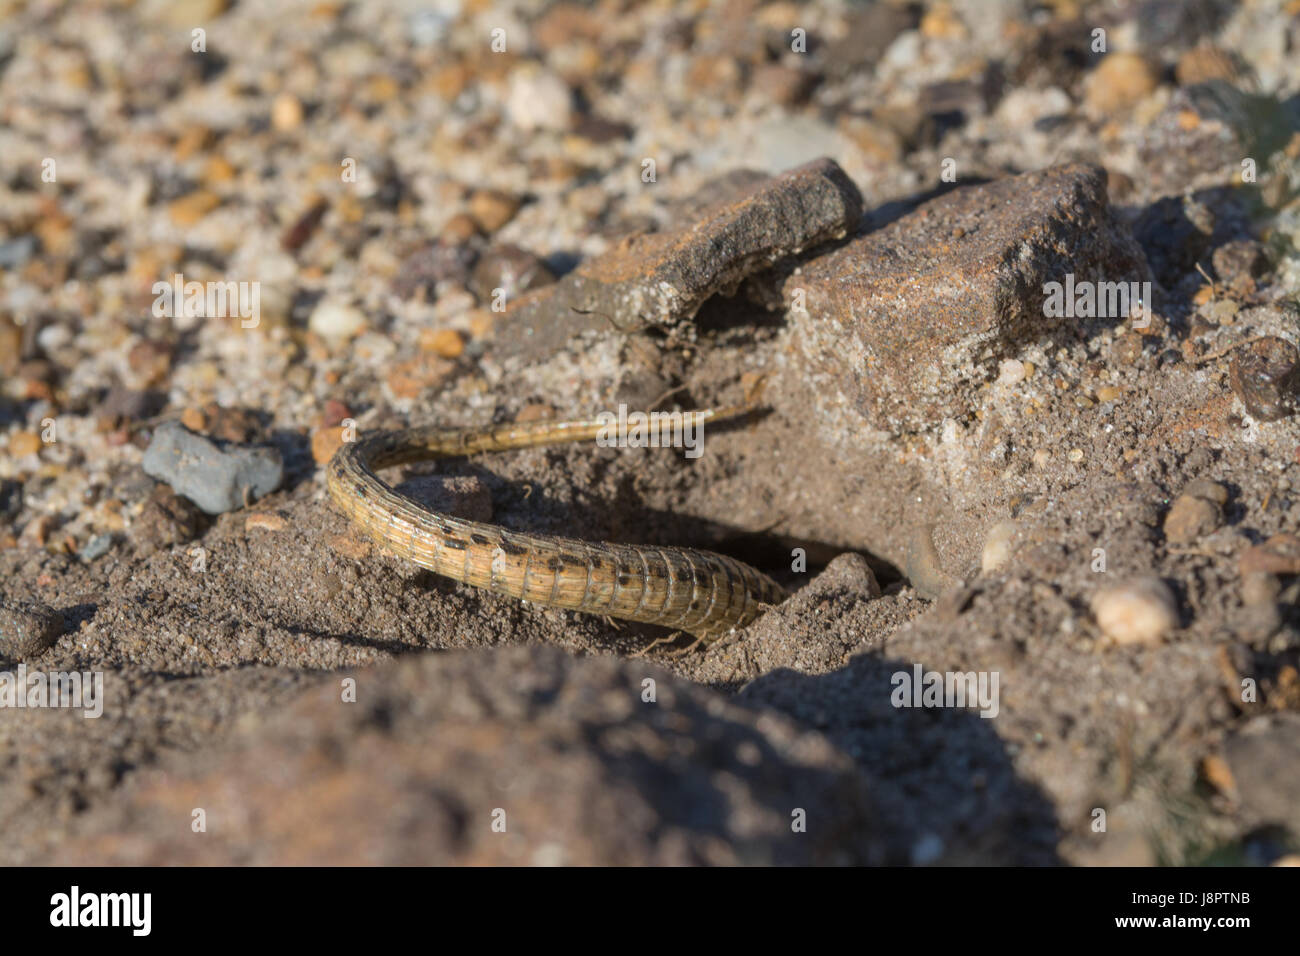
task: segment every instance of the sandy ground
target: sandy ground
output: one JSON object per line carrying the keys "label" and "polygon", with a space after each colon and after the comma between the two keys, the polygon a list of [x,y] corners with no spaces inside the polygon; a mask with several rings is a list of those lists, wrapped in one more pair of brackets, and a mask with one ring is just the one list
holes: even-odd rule
{"label": "sandy ground", "polygon": [[[1299,851],[1300,545],[1294,511],[1300,438],[1291,403],[1298,358],[1250,364],[1256,337],[1297,341],[1300,223],[1300,9],[1285,3],[566,4],[196,3],[0,4],[0,134],[0,599],[53,607],[63,631],[47,649],[0,644],[4,671],[103,673],[102,717],[51,708],[0,707],[0,861],[7,863],[712,863],[1273,864]],[[586,416],[618,405],[699,408],[735,401],[762,376],[765,412],[706,432],[706,452],[561,446],[410,468],[387,478],[414,497],[529,532],[717,550],[755,564],[794,592],[745,630],[678,656],[665,629],[526,605],[440,579],[372,548],[327,501],[321,468],[352,418],[360,429]],[[247,506],[204,516],[141,469],[154,427],[172,418],[230,444],[274,446],[285,463],[281,489]],[[1047,317],[1043,285],[1065,275],[1153,283],[1153,316]],[[258,281],[261,318],[154,316],[154,282]],[[996,715],[967,707],[895,707],[896,675],[922,670],[997,676]],[[861,202],[805,194],[774,176],[826,156]],[[639,298],[665,275],[703,303]]]}

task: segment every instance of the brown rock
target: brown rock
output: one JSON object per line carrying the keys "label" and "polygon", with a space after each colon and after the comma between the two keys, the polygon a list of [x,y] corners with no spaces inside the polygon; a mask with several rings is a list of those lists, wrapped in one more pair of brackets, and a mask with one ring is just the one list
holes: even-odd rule
{"label": "brown rock", "polygon": [[1149,279],[1142,253],[1107,207],[1104,170],[1096,166],[1069,165],[957,190],[931,201],[896,222],[811,261],[784,281],[783,295],[809,380],[843,394],[869,427],[899,433],[934,427],[945,417],[960,418],[977,408],[979,387],[997,376],[999,363],[1024,345],[1081,321],[1044,316],[1045,284],[1073,273],[1076,280],[1127,281]]}
{"label": "brown rock", "polygon": [[1085,106],[1090,113],[1102,119],[1126,112],[1155,90],[1160,77],[1154,66],[1138,53],[1113,52],[1103,56],[1100,63],[1086,81]]}
{"label": "brown rock", "polygon": [[500,348],[506,353],[550,351],[561,346],[572,335],[588,329],[631,328],[648,324],[676,330],[688,324],[705,300],[716,293],[733,291],[746,277],[777,262],[855,229],[862,215],[862,199],[855,186],[833,161],[821,159],[752,185],[736,198],[706,206],[673,231],[627,237],[606,253],[583,263],[553,286],[513,301],[504,318]]}
{"label": "brown rock", "polygon": [[515,418],[516,423],[524,423],[550,419],[555,417],[554,408],[544,403],[530,403],[521,408]]}
{"label": "brown rock", "polygon": [[751,88],[761,96],[763,102],[779,104],[785,106],[793,106],[805,100],[816,78],[803,70],[782,63],[761,64],[755,69],[751,82]]}
{"label": "brown rock", "polygon": [[[1268,261],[1264,246],[1255,240],[1238,239],[1228,242],[1215,249],[1212,255],[1212,264],[1216,275],[1223,281],[1229,283],[1235,288],[1246,285],[1246,280],[1252,280],[1260,276],[1267,270]],[[1248,289],[1253,289],[1253,282],[1249,282]]]}
{"label": "brown rock", "polygon": [[437,241],[411,254],[402,263],[394,283],[394,289],[401,298],[408,299],[421,293],[426,301],[433,301],[437,296],[438,285],[443,282],[461,286],[467,285],[473,267],[479,255],[475,245],[463,240],[452,241],[445,235]]}
{"label": "brown rock", "polygon": [[1223,520],[1222,505],[1227,501],[1227,491],[1222,485],[1203,479],[1199,479],[1190,483],[1175,500],[1165,518],[1164,531],[1167,539],[1174,544],[1189,544],[1215,531]]}
{"label": "brown rock", "polygon": [[203,433],[207,425],[207,419],[201,410],[192,406],[184,409],[180,417],[181,422],[184,426],[192,431]]}
{"label": "brown rock", "polygon": [[1221,512],[1214,503],[1198,497],[1189,495],[1180,495],[1174,502],[1164,522],[1164,531],[1167,539],[1173,544],[1186,544],[1191,543],[1213,532],[1218,526],[1221,520]]}
{"label": "brown rock", "polygon": [[295,252],[308,242],[319,226],[329,208],[328,201],[322,197],[315,197],[307,208],[284,233],[281,239],[282,248],[290,252]]}
{"label": "brown rock", "polygon": [[312,433],[311,442],[311,449],[313,460],[318,464],[324,464],[331,460],[344,441],[345,428],[341,426],[319,428]]}
{"label": "brown rock", "polygon": [[469,202],[469,215],[483,232],[490,235],[508,223],[515,215],[521,204],[519,199],[504,193],[492,190],[477,190],[471,196]]}
{"label": "brown rock", "polygon": [[301,101],[295,96],[288,92],[282,92],[273,101],[271,113],[272,126],[279,131],[291,131],[297,129],[302,123],[304,116],[304,111]]}
{"label": "brown rock", "polygon": [[1250,415],[1262,421],[1274,421],[1294,413],[1297,390],[1300,389],[1300,350],[1289,341],[1273,336],[1268,336],[1234,350],[1230,364],[1230,384]]}
{"label": "brown rock", "polygon": [[420,333],[420,346],[424,351],[429,351],[448,359],[454,359],[460,356],[464,350],[464,339],[460,332],[450,329],[426,329]]}
{"label": "brown rock", "polygon": [[325,427],[333,427],[341,424],[347,419],[353,417],[351,409],[345,404],[335,399],[328,399],[324,404],[320,423]]}
{"label": "brown rock", "polygon": [[506,305],[524,293],[553,283],[555,278],[549,268],[535,255],[514,245],[500,245],[490,249],[483,255],[474,271],[470,287],[480,301],[492,303],[497,289],[503,289]]}
{"label": "brown rock", "polygon": [[220,205],[220,197],[208,190],[201,190],[173,200],[168,206],[169,215],[175,225],[183,227],[195,225]]}
{"label": "brown rock", "polygon": [[38,453],[41,449],[42,443],[39,435],[33,432],[19,431],[11,436],[8,446],[8,454],[14,458],[21,458]]}
{"label": "brown rock", "polygon": [[0,600],[0,660],[23,660],[36,656],[53,644],[63,632],[65,625],[62,615],[44,604],[28,602]]}
{"label": "brown rock", "polygon": [[479,234],[480,230],[477,222],[471,215],[464,213],[456,213],[444,225],[439,238],[442,243],[453,246],[460,246],[469,241]]}
{"label": "brown rock", "polygon": [[140,387],[147,389],[160,384],[165,381],[170,373],[173,355],[171,346],[166,343],[148,340],[137,343],[128,354],[128,365],[137,377]]}

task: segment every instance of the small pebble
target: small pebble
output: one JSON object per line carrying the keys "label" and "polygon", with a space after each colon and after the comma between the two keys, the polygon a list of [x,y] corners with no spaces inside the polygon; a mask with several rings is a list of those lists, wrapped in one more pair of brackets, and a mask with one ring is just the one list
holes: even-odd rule
{"label": "small pebble", "polygon": [[366,317],[358,308],[350,304],[327,298],[320,301],[313,310],[308,321],[309,329],[327,340],[338,341],[350,339],[368,327]]}
{"label": "small pebble", "polygon": [[555,282],[554,274],[538,257],[523,249],[513,245],[499,245],[488,250],[480,259],[473,273],[470,287],[481,302],[491,302],[497,288],[503,289],[508,302],[524,292]]}
{"label": "small pebble", "polygon": [[1014,542],[1019,529],[1018,523],[1012,519],[996,523],[988,532],[981,554],[981,569],[986,573],[995,571],[1007,564],[1014,551]]}
{"label": "small pebble", "polygon": [[1222,513],[1220,504],[1209,498],[1198,495],[1185,490],[1174,501],[1164,520],[1164,530],[1167,540],[1175,544],[1189,544],[1216,531],[1222,521]]}
{"label": "small pebble", "polygon": [[469,214],[480,229],[485,233],[490,235],[500,229],[514,217],[520,206],[520,201],[514,197],[504,193],[490,190],[478,190],[469,199]]}
{"label": "small pebble", "polygon": [[188,407],[181,413],[180,420],[184,426],[192,431],[199,432],[205,431],[207,424],[207,419],[200,409],[192,407]]}
{"label": "small pebble", "polygon": [[1250,415],[1262,421],[1274,421],[1294,413],[1297,389],[1300,385],[1300,352],[1292,342],[1276,337],[1270,336],[1234,350],[1230,366],[1230,384]]}
{"label": "small pebble", "polygon": [[345,427],[340,426],[317,428],[313,433],[311,439],[311,451],[313,459],[317,464],[324,464],[330,461],[344,442]]}
{"label": "small pebble", "polygon": [[239,509],[249,500],[265,496],[278,488],[283,478],[284,470],[281,454],[276,448],[229,445],[220,447],[205,437],[193,433],[177,422],[166,422],[156,430],[143,458],[142,467],[146,474],[165,482],[211,515]]}
{"label": "small pebble", "polygon": [[54,644],[65,628],[62,615],[44,604],[14,601],[0,601],[0,657],[12,660],[22,660],[35,656]]}
{"label": "small pebble", "polygon": [[276,97],[272,105],[271,114],[272,125],[278,131],[284,132],[296,129],[302,124],[304,113],[302,104],[298,98],[291,93],[283,92]]}
{"label": "small pebble", "polygon": [[335,399],[328,399],[324,404],[322,413],[321,424],[326,427],[333,427],[341,424],[347,419],[353,417],[351,409],[345,404]]}
{"label": "small pebble", "polygon": [[572,109],[572,100],[569,88],[559,77],[529,63],[519,67],[512,73],[506,101],[506,111],[512,123],[523,131],[543,129],[561,130],[569,125]]}
{"label": "small pebble", "polygon": [[86,562],[92,561],[108,553],[111,549],[114,542],[114,536],[110,533],[103,533],[93,536],[80,552],[80,558]]}
{"label": "small pebble", "polygon": [[336,534],[326,539],[326,543],[340,556],[353,559],[361,559],[367,557],[371,552],[372,548],[368,541],[353,534]]}
{"label": "small pebble", "polygon": [[459,357],[464,352],[465,342],[464,338],[457,330],[445,329],[425,330],[421,333],[419,340],[421,349],[432,352],[445,358],[452,359]]}
{"label": "small pebble", "polygon": [[36,236],[28,234],[0,242],[0,268],[17,272],[23,267],[36,251],[38,243]]}
{"label": "small pebble", "polygon": [[1160,78],[1154,66],[1143,57],[1135,53],[1114,52],[1105,54],[1096,68],[1086,81],[1085,106],[1095,116],[1108,118],[1130,110],[1156,89]]}
{"label": "small pebble", "polygon": [[283,531],[287,525],[286,519],[276,513],[254,512],[245,517],[245,531],[259,529],[275,532]]}
{"label": "small pebble", "polygon": [[1001,362],[999,366],[999,373],[997,384],[1004,386],[1012,386],[1024,380],[1026,376],[1025,365],[1020,360],[1008,359]]}
{"label": "small pebble", "polygon": [[21,458],[38,453],[41,447],[42,443],[39,435],[33,432],[19,431],[10,438],[8,452],[11,457]]}
{"label": "small pebble", "polygon": [[456,213],[445,223],[439,236],[440,242],[450,246],[461,246],[468,242],[480,233],[479,224],[475,217],[465,213]]}
{"label": "small pebble", "polygon": [[206,190],[200,190],[174,200],[168,204],[168,213],[175,226],[186,227],[195,225],[221,204],[220,197],[214,193]]}
{"label": "small pebble", "polygon": [[1103,589],[1094,596],[1091,603],[1092,612],[1102,632],[1118,644],[1154,644],[1178,626],[1178,611],[1172,592],[1162,580],[1152,577],[1140,577],[1131,581]]}

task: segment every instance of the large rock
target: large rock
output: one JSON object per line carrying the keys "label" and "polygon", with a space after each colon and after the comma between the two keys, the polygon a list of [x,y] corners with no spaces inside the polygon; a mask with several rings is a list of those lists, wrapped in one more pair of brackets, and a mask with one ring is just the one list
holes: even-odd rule
{"label": "large rock", "polygon": [[812,390],[837,405],[842,399],[868,429],[896,434],[921,431],[973,412],[979,387],[996,376],[999,360],[1015,354],[1020,347],[1087,320],[1045,317],[1044,285],[1073,273],[1076,281],[1147,281],[1150,277],[1142,252],[1108,209],[1105,171],[1095,166],[1069,165],[952,191],[925,204],[901,219],[810,262],[784,282],[783,293]]}
{"label": "large rock", "polygon": [[864,210],[861,195],[838,164],[823,158],[759,182],[701,208],[674,230],[627,237],[605,253],[586,261],[557,283],[522,297],[507,307],[499,349],[506,355],[526,350],[536,355],[558,348],[573,334],[588,329],[637,328],[648,324],[671,329],[687,323],[710,295],[733,292],[747,276],[830,240],[842,237],[856,229]]}
{"label": "large rock", "polygon": [[[113,804],[89,814],[67,855],[78,864],[521,864],[846,863],[879,860],[880,833],[858,770],[823,737],[772,713],[737,706],[711,691],[679,681],[657,667],[607,658],[575,659],[552,649],[515,647],[496,651],[428,654],[369,671],[337,675],[264,723],[249,725],[225,751],[173,760],[146,776]],[[342,678],[356,679],[356,702],[342,700]],[[206,833],[191,832],[195,809],[204,810]]]}

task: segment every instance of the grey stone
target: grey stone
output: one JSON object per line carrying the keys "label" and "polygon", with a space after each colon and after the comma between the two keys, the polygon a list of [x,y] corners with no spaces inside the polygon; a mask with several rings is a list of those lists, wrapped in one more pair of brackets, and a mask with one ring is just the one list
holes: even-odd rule
{"label": "grey stone", "polygon": [[110,533],[103,533],[92,537],[80,553],[80,558],[86,562],[92,561],[108,553],[112,548],[114,541],[114,536]]}
{"label": "grey stone", "polygon": [[35,252],[37,245],[36,237],[32,235],[23,235],[0,243],[0,268],[15,270],[22,268]]}
{"label": "grey stone", "polygon": [[190,431],[177,422],[166,422],[157,429],[143,459],[143,470],[149,475],[170,485],[174,491],[188,498],[207,514],[218,514],[244,507],[247,500],[263,497],[277,489],[282,481],[284,469],[281,454],[275,448],[220,444]]}

